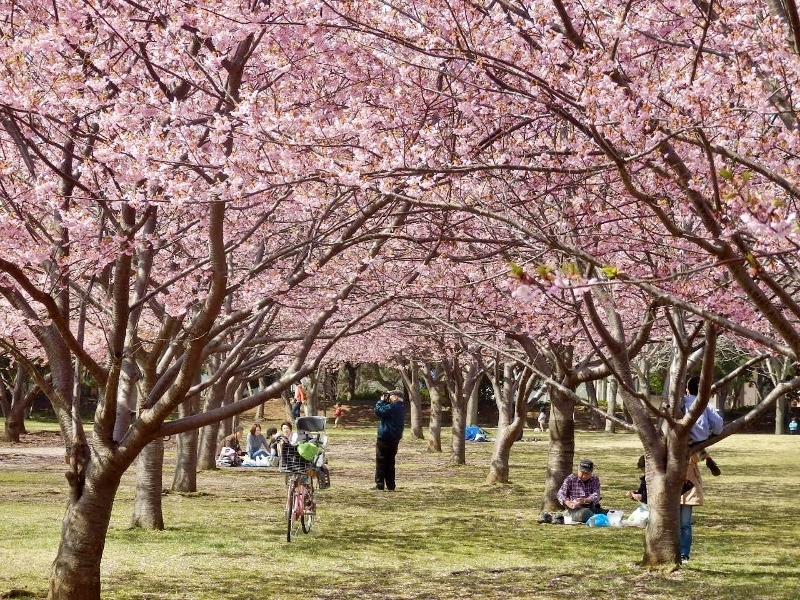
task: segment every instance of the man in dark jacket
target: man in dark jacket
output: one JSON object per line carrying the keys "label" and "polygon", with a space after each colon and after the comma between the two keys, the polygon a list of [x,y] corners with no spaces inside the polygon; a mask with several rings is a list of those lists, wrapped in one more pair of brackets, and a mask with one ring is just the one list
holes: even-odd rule
{"label": "man in dark jacket", "polygon": [[395,460],[399,443],[403,433],[405,418],[405,409],[403,392],[399,390],[394,390],[383,394],[375,405],[374,412],[380,419],[377,432],[376,453],[375,484],[374,490],[395,490]]}

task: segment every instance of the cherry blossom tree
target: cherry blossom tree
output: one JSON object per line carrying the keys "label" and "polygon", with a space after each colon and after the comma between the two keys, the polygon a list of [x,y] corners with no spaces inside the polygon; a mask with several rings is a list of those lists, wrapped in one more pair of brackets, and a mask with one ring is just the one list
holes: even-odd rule
{"label": "cherry blossom tree", "polygon": [[[495,216],[525,240],[541,243],[526,257],[537,285],[516,288],[527,297],[590,285],[597,281],[617,289],[596,298],[604,310],[595,310],[588,322],[597,343],[613,347],[615,374],[627,406],[635,395],[627,336],[625,297],[647,294],[649,301],[692,313],[709,336],[704,346],[712,351],[718,327],[744,343],[797,360],[799,345],[796,296],[797,216],[797,118],[791,92],[799,80],[797,8],[770,3],[765,10],[743,0],[722,6],[689,2],[594,4],[496,2],[486,6],[429,2],[421,6],[370,10],[371,5],[327,4],[334,17],[381,41],[387,52],[429,76],[417,95],[422,100],[425,89],[439,93],[437,105],[424,104],[439,135],[419,164],[405,173],[425,182],[425,206]],[[643,404],[634,420],[653,452],[652,461],[669,490],[663,510],[675,512],[675,488],[684,464],[686,418],[674,419],[676,435],[660,450],[643,423],[653,415]],[[647,564],[677,564],[676,543],[668,533],[661,548],[647,547]],[[575,258],[581,266],[535,264],[543,246]],[[685,365],[673,374],[673,401],[681,391]],[[796,384],[787,382],[775,389],[778,396]],[[705,356],[708,374],[713,353]]]}
{"label": "cherry blossom tree", "polygon": [[[17,65],[2,82],[3,229],[0,291],[17,317],[1,334],[6,343],[22,356],[45,356],[52,376],[43,388],[54,403],[67,447],[70,497],[51,577],[50,598],[100,598],[99,567],[111,509],[120,477],[133,462],[160,464],[161,437],[192,431],[252,408],[314,370],[331,346],[381,303],[366,303],[340,320],[336,316],[406,213],[402,200],[376,188],[361,188],[345,166],[351,152],[341,142],[358,129],[359,109],[343,101],[356,81],[382,89],[386,82],[370,70],[369,52],[362,59],[340,56],[348,47],[298,16],[305,8],[288,5],[280,12],[259,6],[110,3],[99,8],[78,0],[46,5],[33,1],[3,16],[2,62]],[[164,423],[168,415],[212,386],[257,375],[265,364],[253,358],[257,352],[284,369],[282,377],[256,395]],[[81,427],[74,383],[84,371],[97,381],[101,394],[90,436]],[[160,486],[160,469],[141,468],[142,503]],[[331,57],[364,67],[337,79],[325,66]],[[13,342],[16,327],[26,328],[38,343],[32,350]],[[211,357],[218,358],[208,380],[198,376]]]}

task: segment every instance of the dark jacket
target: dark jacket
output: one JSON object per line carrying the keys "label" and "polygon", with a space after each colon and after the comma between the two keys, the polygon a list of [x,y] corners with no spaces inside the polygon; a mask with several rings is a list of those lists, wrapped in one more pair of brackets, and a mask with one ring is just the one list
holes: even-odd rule
{"label": "dark jacket", "polygon": [[398,441],[402,438],[405,418],[405,407],[404,402],[400,401],[396,402],[390,402],[379,399],[374,408],[375,413],[380,419],[377,432],[377,438],[380,439]]}
{"label": "dark jacket", "polygon": [[634,493],[641,494],[641,503],[647,504],[647,495],[646,480],[645,476],[641,476],[640,481],[640,485],[638,489]]}

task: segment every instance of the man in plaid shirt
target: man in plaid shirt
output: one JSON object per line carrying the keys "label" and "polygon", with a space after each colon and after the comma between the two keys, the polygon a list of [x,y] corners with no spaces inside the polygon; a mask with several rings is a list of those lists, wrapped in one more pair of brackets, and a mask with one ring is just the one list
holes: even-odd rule
{"label": "man in plaid shirt", "polygon": [[566,511],[572,518],[574,522],[585,522],[595,514],[607,514],[606,510],[601,508],[600,503],[601,494],[599,478],[593,474],[594,465],[591,460],[584,459],[579,462],[578,473],[573,473],[566,477],[559,490],[557,496],[558,501],[565,507]]}

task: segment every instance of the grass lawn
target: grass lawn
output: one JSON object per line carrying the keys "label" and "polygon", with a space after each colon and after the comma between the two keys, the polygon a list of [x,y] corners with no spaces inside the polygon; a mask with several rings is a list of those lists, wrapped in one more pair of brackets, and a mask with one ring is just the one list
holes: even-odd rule
{"label": "grass lawn", "polygon": [[[374,427],[361,426],[330,431],[329,455],[332,487],[320,493],[317,531],[286,544],[283,511],[283,475],[264,469],[225,469],[198,474],[198,494],[164,494],[165,531],[157,532],[129,528],[135,483],[133,470],[122,480],[101,566],[104,599],[276,599],[280,598],[437,600],[471,597],[500,598],[661,600],[676,597],[696,599],[795,599],[800,593],[800,528],[796,515],[800,478],[796,465],[800,436],[738,435],[711,449],[724,474],[714,479],[704,467],[707,504],[695,510],[693,560],[673,575],[638,568],[644,531],[634,528],[596,528],[536,524],[542,495],[547,443],[522,441],[513,447],[510,486],[484,485],[492,443],[468,443],[466,466],[449,466],[447,454],[427,454],[425,442],[405,438],[398,453],[398,491],[370,492],[374,455]],[[12,589],[30,591],[33,597],[46,597],[49,568],[56,551],[67,492],[59,453],[20,457],[18,447],[0,443],[0,596]],[[629,511],[636,506],[623,495],[638,485],[639,441],[631,434],[577,433],[577,456],[592,458],[603,485],[604,506]],[[165,488],[171,485],[174,454],[168,453]],[[28,430],[37,432],[40,424],[32,422]]]}

